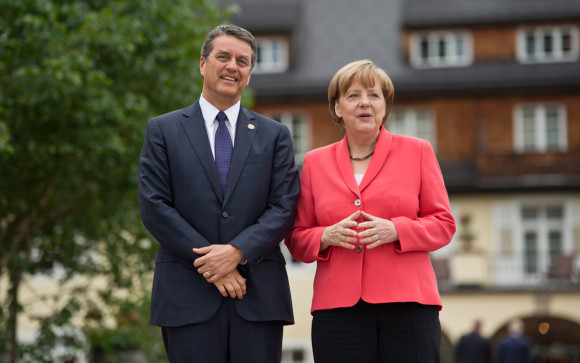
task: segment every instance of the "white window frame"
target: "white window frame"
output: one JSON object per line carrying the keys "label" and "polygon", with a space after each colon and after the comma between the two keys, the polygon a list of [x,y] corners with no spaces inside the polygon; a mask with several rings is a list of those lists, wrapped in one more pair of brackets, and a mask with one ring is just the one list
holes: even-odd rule
{"label": "white window frame", "polygon": [[[552,151],[557,152],[562,152],[566,151],[568,147],[567,142],[568,137],[567,124],[567,111],[565,105],[560,103],[526,103],[514,106],[513,115],[514,132],[513,134],[514,150],[518,153],[532,153]],[[546,130],[547,124],[546,113],[549,108],[555,108],[558,113],[557,117],[558,131],[558,146],[555,148],[549,148]],[[533,144],[533,148],[527,148],[525,137],[525,124],[524,111],[532,109],[534,113],[534,129],[535,131]]]}
{"label": "white window frame", "polygon": [[[389,129],[392,133],[422,138],[430,142],[434,150],[436,150],[436,142],[437,138],[435,113],[431,110],[427,108],[414,107],[412,108],[395,108],[390,116],[389,123]],[[419,135],[418,129],[419,119],[419,113],[425,113],[427,118],[425,121],[428,128],[427,135]],[[403,129],[401,130],[397,120],[396,119],[402,114]]]}
{"label": "white window frame", "polygon": [[[576,61],[579,57],[578,34],[578,30],[576,26],[572,25],[555,25],[553,26],[522,27],[517,30],[516,35],[516,48],[518,61],[522,63],[535,63],[558,62]],[[570,34],[571,50],[564,51],[562,42],[564,33]],[[531,55],[527,51],[527,34],[533,34],[534,44],[534,51]],[[546,52],[544,48],[544,42],[546,34],[552,37],[552,51]]]}
{"label": "white window frame", "polygon": [[[300,112],[282,111],[284,112],[268,112],[269,117],[277,120],[288,127],[292,136],[293,143],[294,145],[295,159],[296,164],[302,165],[305,154],[311,149],[311,122],[310,118],[306,113]],[[295,123],[295,120],[299,120],[298,124]]]}
{"label": "white window frame", "polygon": [[[562,242],[560,253],[567,254],[574,254],[573,235],[574,229],[580,227],[580,218],[576,217],[573,213],[580,210],[580,200],[569,195],[552,195],[546,194],[541,196],[531,196],[525,195],[517,196],[510,200],[496,203],[493,209],[493,225],[494,241],[493,250],[495,254],[495,285],[533,285],[545,280],[549,263],[549,242],[547,238],[547,231],[554,228],[554,223],[561,224]],[[538,270],[536,274],[530,274],[525,272],[525,240],[524,235],[527,230],[533,230],[538,232]],[[521,213],[522,208],[530,206],[545,210],[549,207],[561,207],[563,212],[562,218],[559,223],[542,218],[535,222],[534,226],[532,221],[524,221]],[[505,249],[502,245],[501,230],[508,230],[511,237],[509,248]],[[515,271],[512,266],[520,266]]]}
{"label": "white window frame", "polygon": [[[471,65],[473,61],[473,41],[471,33],[467,30],[420,32],[411,34],[410,39],[410,61],[412,66],[416,68],[458,67]],[[428,56],[425,60],[421,55],[421,43],[424,38],[428,41]],[[442,57],[438,52],[439,48],[438,43],[443,40],[446,54]],[[463,42],[463,53],[461,54],[456,46],[459,37]]]}
{"label": "white window frame", "polygon": [[[289,63],[289,42],[288,38],[281,36],[272,36],[270,37],[256,37],[257,48],[260,48],[261,54],[260,52],[261,57],[257,61],[252,73],[283,73],[288,69]],[[275,49],[279,50],[278,51],[277,57],[275,53]]]}

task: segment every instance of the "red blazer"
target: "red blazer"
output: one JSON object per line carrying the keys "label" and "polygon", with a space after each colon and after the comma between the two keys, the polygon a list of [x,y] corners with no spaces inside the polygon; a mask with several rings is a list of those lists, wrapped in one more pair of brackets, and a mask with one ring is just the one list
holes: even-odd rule
{"label": "red blazer", "polygon": [[[311,311],[354,306],[361,298],[368,303],[411,302],[441,306],[435,275],[430,262],[429,252],[439,249],[449,243],[455,231],[455,223],[451,213],[447,194],[440,169],[431,145],[425,140],[393,134],[381,128],[373,157],[361,183],[357,185],[349,158],[347,139],[312,151],[306,154],[301,175],[301,188],[295,225],[285,242],[294,258],[307,263],[317,261],[317,270],[314,282],[314,293]],[[363,248],[360,252],[332,246],[320,254],[320,242],[323,230],[352,214],[357,210],[361,210],[375,216],[391,220],[397,229],[399,240],[370,250]]]}

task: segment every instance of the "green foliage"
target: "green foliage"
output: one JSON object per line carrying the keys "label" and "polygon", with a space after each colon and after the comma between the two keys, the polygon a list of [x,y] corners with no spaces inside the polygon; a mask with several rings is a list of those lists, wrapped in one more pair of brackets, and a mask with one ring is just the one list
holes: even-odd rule
{"label": "green foliage", "polygon": [[[77,276],[99,276],[107,280],[105,295],[110,295],[120,288],[130,289],[151,271],[156,245],[146,240],[147,235],[139,219],[136,194],[137,164],[146,121],[149,117],[191,104],[199,94],[201,83],[198,68],[201,44],[208,30],[227,19],[236,8],[232,5],[220,9],[214,0],[175,0],[169,3],[163,0],[0,0],[0,152],[0,276],[10,273],[10,294],[0,295],[0,351],[15,352],[12,337],[16,331],[11,316],[27,307],[16,304],[20,279],[36,274],[54,274],[63,284]],[[86,306],[99,304],[86,293],[74,296],[77,306],[71,309],[71,298],[59,293],[60,303],[53,316],[40,321],[46,334],[49,326],[64,326]]]}
{"label": "green foliage", "polygon": [[107,326],[102,316],[95,316],[91,319],[87,319],[84,329],[91,348],[90,356],[92,362],[119,359],[119,352],[128,352],[141,349],[149,362],[166,362],[167,358],[161,337],[160,329],[148,324],[149,295],[134,300],[119,300],[115,303],[114,316],[117,324],[113,327]]}

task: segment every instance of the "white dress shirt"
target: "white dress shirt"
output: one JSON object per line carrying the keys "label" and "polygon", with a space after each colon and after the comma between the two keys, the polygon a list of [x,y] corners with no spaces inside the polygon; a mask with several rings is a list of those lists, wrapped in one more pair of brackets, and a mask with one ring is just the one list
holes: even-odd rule
{"label": "white dress shirt", "polygon": [[[199,103],[204,120],[212,153],[215,160],[215,136],[219,123],[216,118],[216,117],[220,110],[203,98],[203,96],[200,96]],[[227,115],[226,125],[232,140],[232,146],[234,146],[236,125],[240,109],[240,100],[238,102],[223,112]]]}

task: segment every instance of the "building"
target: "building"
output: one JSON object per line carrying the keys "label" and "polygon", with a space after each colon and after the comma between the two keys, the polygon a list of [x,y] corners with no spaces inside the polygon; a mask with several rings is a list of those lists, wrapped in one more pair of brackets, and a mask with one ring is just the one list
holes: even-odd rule
{"label": "building", "polygon": [[[431,255],[444,305],[441,317],[443,336],[443,361],[450,362],[454,345],[477,317],[484,322],[483,332],[495,344],[505,332],[508,321],[517,316],[526,322],[526,334],[532,338],[536,360],[546,362],[568,357],[570,362],[580,361],[580,3],[566,0],[491,0],[479,3],[456,0],[362,0],[355,2],[338,0],[237,0],[241,10],[231,21],[250,30],[258,37],[259,59],[250,84],[255,94],[255,110],[286,123],[292,131],[299,165],[307,151],[341,139],[343,133],[331,122],[326,97],[328,84],[334,72],[350,61],[369,58],[387,71],[395,86],[395,103],[388,127],[392,132],[427,138],[434,146],[445,179],[458,231],[449,246]],[[285,362],[310,362],[310,304],[314,267],[288,260],[297,324],[285,329]]]}

